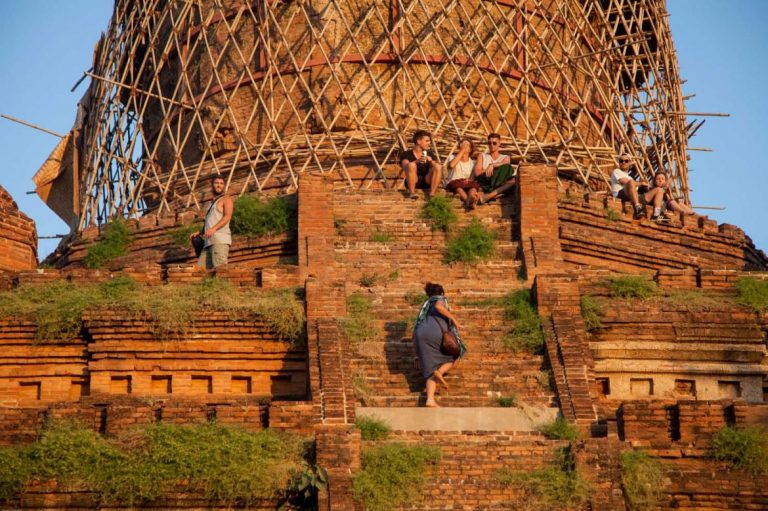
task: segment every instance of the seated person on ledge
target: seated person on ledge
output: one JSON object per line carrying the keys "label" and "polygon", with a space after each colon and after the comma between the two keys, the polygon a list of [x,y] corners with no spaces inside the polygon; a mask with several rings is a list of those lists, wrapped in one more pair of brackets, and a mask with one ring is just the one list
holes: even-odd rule
{"label": "seated person on ledge", "polygon": [[431,144],[431,137],[429,133],[423,130],[419,130],[414,133],[413,140],[414,148],[401,154],[400,159],[401,167],[405,174],[408,193],[409,197],[414,199],[418,198],[415,194],[416,189],[429,189],[429,193],[428,198],[434,196],[442,180],[442,171],[441,167],[435,160],[429,151]]}
{"label": "seated person on ledge", "polygon": [[467,139],[462,139],[459,143],[459,149],[457,155],[451,155],[446,162],[446,166],[448,169],[448,182],[446,186],[446,190],[458,194],[463,203],[470,209],[474,209],[479,199],[478,190],[481,186],[473,178],[473,171],[475,164],[472,158],[474,151],[474,147],[471,141]]}
{"label": "seated person on ledge", "polygon": [[661,209],[664,199],[664,195],[665,191],[663,189],[655,188],[649,190],[647,186],[638,184],[630,175],[629,170],[631,162],[631,157],[626,154],[622,154],[619,159],[619,168],[613,170],[611,177],[611,192],[614,198],[618,198],[624,201],[629,201],[632,205],[634,209],[634,218],[637,219],[645,217],[645,204],[653,204],[653,211],[652,220],[658,220],[661,215]]}
{"label": "seated person on ledge", "polygon": [[479,155],[475,165],[474,176],[484,193],[480,198],[479,202],[483,204],[496,198],[514,186],[515,180],[515,174],[511,165],[511,161],[509,156],[500,154],[500,146],[501,138],[499,134],[495,133],[488,134],[488,141],[489,151]]}
{"label": "seated person on ledge", "polygon": [[696,213],[684,203],[680,202],[673,197],[670,188],[671,182],[665,172],[658,172],[654,177],[652,190],[658,188],[664,190],[664,206],[667,210],[685,215],[695,215]]}

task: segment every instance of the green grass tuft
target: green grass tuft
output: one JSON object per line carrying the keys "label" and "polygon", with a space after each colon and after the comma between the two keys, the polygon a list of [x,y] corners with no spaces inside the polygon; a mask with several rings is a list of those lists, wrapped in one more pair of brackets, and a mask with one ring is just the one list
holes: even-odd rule
{"label": "green grass tuft", "polygon": [[364,406],[371,406],[371,393],[364,373],[360,371],[355,371],[352,376],[352,387],[355,398],[358,402]]}
{"label": "green grass tuft", "polygon": [[665,466],[658,458],[640,450],[632,450],[621,453],[620,460],[622,486],[629,511],[639,511],[658,507],[662,497],[665,474]]}
{"label": "green grass tuft", "polygon": [[518,399],[516,395],[512,395],[508,396],[497,396],[495,399],[496,404],[500,407],[510,408],[511,407],[515,407],[517,404],[517,399]]}
{"label": "green grass tuft", "polygon": [[700,290],[687,290],[683,291],[674,291],[660,299],[664,302],[690,312],[707,311],[721,307],[729,300],[725,297],[708,295]]}
{"label": "green grass tuft", "polygon": [[15,495],[23,490],[24,486],[30,479],[30,468],[29,463],[20,448],[11,447],[0,447],[0,504],[7,502]]}
{"label": "green grass tuft", "polygon": [[736,281],[737,299],[739,303],[748,307],[759,313],[768,311],[768,280],[761,280],[753,278],[741,278]]}
{"label": "green grass tuft", "polygon": [[363,440],[371,441],[384,440],[389,436],[391,429],[384,421],[373,417],[356,417],[355,425],[361,432],[361,436]]}
{"label": "green grass tuft", "polygon": [[132,240],[132,235],[125,220],[118,218],[109,223],[105,226],[100,240],[89,247],[83,264],[88,268],[95,269],[100,268],[117,258],[126,255]]}
{"label": "green grass tuft", "polygon": [[392,235],[386,232],[376,231],[371,235],[370,240],[371,242],[380,243],[389,243],[393,241]]}
{"label": "green grass tuft", "polygon": [[486,229],[477,219],[473,219],[471,223],[463,229],[455,236],[448,240],[446,247],[445,263],[460,262],[472,263],[489,259],[495,254],[495,237],[494,233]]}
{"label": "green grass tuft", "polygon": [[602,326],[600,317],[603,313],[601,305],[597,302],[595,298],[590,295],[582,295],[580,301],[581,315],[583,319],[587,332],[593,332],[599,330]]}
{"label": "green grass tuft", "polygon": [[503,300],[505,319],[513,323],[513,327],[502,341],[507,348],[515,352],[525,351],[534,354],[542,354],[544,350],[544,336],[541,326],[541,321],[537,310],[533,303],[530,290],[524,289],[506,295]]}
{"label": "green grass tuft", "polygon": [[210,503],[227,506],[252,504],[261,499],[282,497],[293,485],[293,480],[301,472],[307,450],[303,441],[298,438],[268,430],[253,432],[212,424],[181,426],[159,424],[140,427],[111,440],[107,440],[75,423],[66,422],[53,425],[44,432],[40,440],[28,446],[0,451],[0,467],[6,467],[23,462],[24,469],[14,474],[0,468],[0,498],[7,499],[32,480],[56,480],[65,484],[82,484],[97,494],[101,505],[141,505],[155,500],[164,492],[177,490],[181,484],[185,491],[201,492]]}
{"label": "green grass tuft", "polygon": [[341,325],[342,331],[347,339],[353,344],[369,342],[375,340],[378,333],[374,319],[373,312],[373,304],[370,298],[360,294],[353,294],[348,296],[346,301],[347,311],[347,317],[341,320]]}
{"label": "green grass tuft", "polygon": [[421,291],[408,291],[404,296],[405,301],[410,305],[415,307],[420,306],[425,302],[428,298],[427,294]]}
{"label": "green grass tuft", "polygon": [[558,417],[555,421],[541,425],[536,429],[546,437],[550,439],[574,441],[578,440],[580,436],[579,431],[575,424],[568,422],[564,417]]}
{"label": "green grass tuft", "polygon": [[447,233],[451,230],[454,224],[458,221],[458,217],[452,206],[452,199],[444,195],[438,195],[431,198],[424,204],[421,214],[422,218],[430,222],[433,230],[440,230]]}
{"label": "green grass tuft", "polygon": [[256,197],[245,195],[235,199],[232,218],[230,224],[232,234],[255,237],[279,234],[291,230],[297,230],[297,217],[295,204],[281,197],[276,197],[263,201]]}
{"label": "green grass tuft", "polygon": [[195,221],[187,225],[179,227],[169,232],[167,235],[176,246],[183,247],[191,246],[190,237],[193,234],[201,231],[203,227],[203,223],[199,221]]}
{"label": "green grass tuft", "polygon": [[436,464],[440,458],[440,452],[437,448],[420,445],[411,446],[400,443],[388,443],[364,451],[362,457],[362,471],[355,475],[353,481],[353,497],[363,504],[366,511],[387,511],[420,501],[422,488],[424,484],[424,471],[428,464]]}
{"label": "green grass tuft", "polygon": [[358,282],[363,287],[370,288],[374,286],[381,280],[381,276],[377,273],[369,274],[365,273],[361,275],[361,276]]}
{"label": "green grass tuft", "polygon": [[605,211],[606,220],[610,222],[615,222],[620,220],[621,216],[619,212],[614,209],[610,208],[606,208]]}
{"label": "green grass tuft", "polygon": [[569,446],[556,451],[557,460],[552,466],[529,472],[516,472],[503,468],[496,472],[495,477],[501,484],[519,487],[523,493],[522,499],[532,508],[546,510],[570,508],[580,509],[589,499],[593,491],[593,486],[575,469],[575,460],[572,448]]}
{"label": "green grass tuft", "polygon": [[54,342],[65,342],[80,336],[84,312],[116,308],[124,308],[148,319],[156,336],[162,339],[186,334],[194,330],[195,319],[201,311],[227,312],[231,318],[262,319],[285,341],[297,341],[303,338],[305,328],[304,305],[293,289],[285,289],[266,292],[233,287],[227,280],[208,279],[200,283],[180,285],[172,284],[151,287],[151,292],[128,277],[121,276],[99,284],[76,285],[70,282],[56,282],[45,285],[23,285],[12,291],[0,293],[0,317],[23,317],[37,322],[36,340]]}
{"label": "green grass tuft", "polygon": [[754,428],[742,428],[724,427],[717,431],[712,440],[710,451],[710,456],[717,460],[727,462],[729,466],[745,470],[753,474],[768,473],[768,432],[762,429]]}
{"label": "green grass tuft", "polygon": [[624,275],[623,276],[611,277],[606,280],[610,295],[613,297],[624,298],[636,298],[645,299],[654,296],[657,292],[657,287],[655,283],[642,276]]}

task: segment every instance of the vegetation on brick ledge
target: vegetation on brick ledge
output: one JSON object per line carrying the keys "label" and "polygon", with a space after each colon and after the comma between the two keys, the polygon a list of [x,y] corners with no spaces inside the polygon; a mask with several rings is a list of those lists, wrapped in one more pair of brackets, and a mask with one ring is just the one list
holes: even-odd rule
{"label": "vegetation on brick ledge", "polygon": [[428,298],[427,294],[422,291],[408,291],[404,296],[404,300],[410,305],[416,307],[420,307]]}
{"label": "vegetation on brick ledge", "polygon": [[360,294],[352,294],[346,298],[347,317],[342,319],[341,324],[342,331],[347,339],[352,343],[363,343],[375,340],[377,332],[373,314],[373,304],[370,298]]}
{"label": "vegetation on brick ledge", "polygon": [[203,226],[203,223],[199,221],[195,221],[187,225],[179,227],[169,232],[168,236],[174,244],[180,247],[186,247],[190,246],[190,236],[194,233],[200,232]]}
{"label": "vegetation on brick ledge", "polygon": [[297,228],[296,204],[281,197],[275,197],[264,201],[256,197],[245,195],[235,199],[232,218],[230,224],[232,234],[255,237],[279,234]]}
{"label": "vegetation on brick ledge", "polygon": [[397,509],[420,500],[424,481],[424,471],[428,465],[437,463],[440,459],[440,452],[438,448],[421,445],[407,445],[395,442],[382,444],[364,451],[362,455],[362,470],[353,478],[353,497],[363,504],[366,511],[385,511]]}
{"label": "vegetation on brick ledge", "polygon": [[0,502],[9,500],[29,482],[55,480],[60,483],[83,485],[97,495],[100,505],[140,505],[151,502],[167,492],[190,491],[203,494],[210,503],[225,506],[253,504],[262,499],[281,499],[287,496],[289,490],[306,471],[308,450],[305,442],[297,437],[266,430],[254,432],[212,424],[181,426],[157,424],[133,429],[114,439],[107,439],[72,422],[52,424],[37,442],[27,446],[3,449],[0,453]]}
{"label": "vegetation on brick ledge", "polygon": [[358,416],[355,421],[355,425],[361,432],[361,439],[368,441],[384,440],[388,437],[391,430],[389,426],[383,421],[374,417],[362,417]]}
{"label": "vegetation on brick ledge", "polygon": [[383,244],[389,243],[393,241],[392,235],[386,232],[382,231],[376,231],[371,234],[370,241],[377,243],[385,243]]}
{"label": "vegetation on brick ledge", "polygon": [[512,322],[514,326],[503,339],[504,345],[515,352],[524,351],[534,354],[542,354],[544,350],[544,336],[541,326],[541,321],[537,310],[533,303],[530,290],[524,289],[506,295],[502,301],[506,320]]}
{"label": "vegetation on brick ledge", "polygon": [[768,280],[761,280],[753,278],[741,278],[735,283],[738,295],[737,300],[741,304],[751,308],[759,313],[768,311]]}
{"label": "vegetation on brick ledge", "polygon": [[656,508],[662,499],[665,474],[664,464],[656,457],[641,450],[632,450],[621,453],[620,459],[622,487],[627,505],[629,511],[639,511]]}
{"label": "vegetation on brick ledge", "polygon": [[423,206],[421,214],[422,218],[430,222],[433,230],[440,230],[446,233],[450,231],[454,224],[458,221],[458,217],[452,206],[452,199],[444,195],[436,195],[428,200]]}
{"label": "vegetation on brick ledge", "polygon": [[473,263],[484,260],[490,259],[495,253],[495,237],[494,233],[485,228],[478,219],[473,219],[471,223],[460,231],[457,235],[449,239],[446,246],[445,263],[460,262]]}
{"label": "vegetation on brick ledge", "polygon": [[602,308],[595,298],[590,295],[582,295],[580,301],[581,315],[583,319],[587,332],[593,332],[599,330],[602,326],[600,316],[602,313]]}
{"label": "vegetation on brick ledge", "polygon": [[579,431],[575,424],[568,421],[564,417],[559,417],[552,422],[540,425],[537,429],[540,432],[546,437],[550,439],[574,441],[579,439],[580,435]]}
{"label": "vegetation on brick ledge", "polygon": [[567,446],[556,451],[556,460],[550,467],[528,472],[515,472],[505,468],[496,472],[495,477],[501,484],[519,487],[523,493],[520,502],[525,502],[528,509],[545,510],[581,508],[589,499],[593,491],[592,485],[576,470],[575,457],[571,446]]}
{"label": "vegetation on brick ledge", "polygon": [[101,239],[89,247],[83,264],[88,268],[94,269],[101,268],[111,261],[128,253],[128,249],[132,240],[132,235],[125,220],[118,218],[107,224],[102,231]]}
{"label": "vegetation on brick ledge", "polygon": [[657,292],[657,287],[655,283],[642,276],[628,275],[611,277],[606,280],[610,296],[621,298],[636,298],[645,299],[654,296]]}
{"label": "vegetation on brick ledge", "polygon": [[517,406],[518,396],[515,394],[511,394],[507,396],[497,396],[494,401],[500,407],[509,408]]}
{"label": "vegetation on brick ledge", "polygon": [[710,456],[717,460],[726,462],[731,467],[745,470],[754,474],[768,473],[768,432],[762,429],[754,428],[743,428],[725,427],[718,430],[712,440],[710,451]]}
{"label": "vegetation on brick ledge", "polygon": [[70,282],[56,282],[45,285],[23,285],[12,291],[0,293],[0,317],[27,318],[37,322],[37,340],[65,342],[79,336],[83,325],[83,314],[88,311],[122,308],[148,319],[148,325],[160,339],[181,335],[193,330],[197,316],[203,311],[227,312],[232,318],[261,319],[284,341],[297,341],[303,337],[305,328],[304,306],[293,289],[265,291],[235,288],[227,281],[219,279],[207,279],[200,283],[179,285],[173,284],[152,287],[149,293],[146,287],[125,276],[120,276],[98,284],[74,284]]}

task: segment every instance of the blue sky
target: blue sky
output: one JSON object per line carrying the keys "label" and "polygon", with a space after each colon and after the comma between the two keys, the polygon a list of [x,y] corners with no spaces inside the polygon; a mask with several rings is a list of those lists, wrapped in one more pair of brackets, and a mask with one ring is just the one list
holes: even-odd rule
{"label": "blue sky", "polygon": [[[725,211],[709,212],[710,217],[742,227],[760,249],[768,249],[768,225],[766,211],[764,167],[768,161],[768,104],[763,96],[768,78],[765,53],[768,49],[768,32],[764,28],[768,13],[768,0],[669,0],[670,21],[679,59],[685,94],[697,94],[687,103],[688,111],[728,112],[731,118],[709,118],[692,142],[692,146],[713,148],[714,152],[692,152],[690,183],[694,205],[725,206]],[[112,0],[0,0],[0,112],[33,122],[63,134],[72,126],[77,101],[84,91],[84,85],[71,94],[70,89],[90,65],[93,47],[111,15]],[[33,188],[31,178],[58,141],[55,137],[0,119],[0,184],[12,194],[22,210],[34,219],[40,236],[67,233],[67,227],[34,195],[27,195]],[[57,240],[40,240],[40,259],[56,247]]]}

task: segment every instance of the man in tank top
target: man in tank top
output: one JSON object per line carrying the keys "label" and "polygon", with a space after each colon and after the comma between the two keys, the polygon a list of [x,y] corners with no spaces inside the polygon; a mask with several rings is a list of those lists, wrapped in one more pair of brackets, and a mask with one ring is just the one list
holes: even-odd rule
{"label": "man in tank top", "polygon": [[475,178],[480,185],[484,193],[480,198],[479,203],[483,204],[496,198],[513,187],[515,183],[515,173],[512,167],[510,157],[500,153],[501,137],[498,133],[492,133],[488,135],[488,152],[480,154],[476,161],[474,173]]}
{"label": "man in tank top", "polygon": [[231,235],[229,223],[233,212],[233,200],[225,191],[226,182],[222,176],[214,176],[211,181],[214,197],[206,212],[203,230],[203,236],[205,240],[205,246],[199,257],[198,266],[211,269],[227,264],[229,250],[231,243]]}

